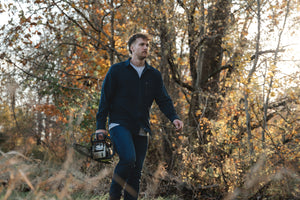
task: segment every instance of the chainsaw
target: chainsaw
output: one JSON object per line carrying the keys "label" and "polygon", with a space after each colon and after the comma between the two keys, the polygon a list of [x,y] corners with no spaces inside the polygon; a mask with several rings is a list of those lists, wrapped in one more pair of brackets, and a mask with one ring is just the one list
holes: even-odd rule
{"label": "chainsaw", "polygon": [[111,161],[115,153],[113,146],[112,140],[111,139],[107,134],[103,133],[93,133],[91,136],[90,146],[86,146],[76,143],[73,144],[73,148],[78,152],[83,155],[88,157],[98,162],[103,163],[111,163]]}

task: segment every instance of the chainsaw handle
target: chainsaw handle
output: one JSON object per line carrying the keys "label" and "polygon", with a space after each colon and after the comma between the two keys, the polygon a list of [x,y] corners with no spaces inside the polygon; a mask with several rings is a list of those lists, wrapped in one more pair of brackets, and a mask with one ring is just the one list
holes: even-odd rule
{"label": "chainsaw handle", "polygon": [[[93,133],[91,136],[91,144],[94,144],[96,142],[102,141],[106,139],[108,137],[106,133],[102,132],[98,132],[100,133]],[[99,137],[100,136],[102,137]]]}

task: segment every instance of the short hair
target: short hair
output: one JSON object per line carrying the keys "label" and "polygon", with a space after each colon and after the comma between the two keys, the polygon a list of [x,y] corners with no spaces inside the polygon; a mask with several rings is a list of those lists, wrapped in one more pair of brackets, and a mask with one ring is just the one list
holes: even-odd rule
{"label": "short hair", "polygon": [[128,43],[129,52],[132,53],[132,52],[130,48],[133,43],[139,38],[140,38],[144,39],[148,41],[150,40],[150,36],[148,34],[144,33],[136,33],[134,34],[129,38]]}

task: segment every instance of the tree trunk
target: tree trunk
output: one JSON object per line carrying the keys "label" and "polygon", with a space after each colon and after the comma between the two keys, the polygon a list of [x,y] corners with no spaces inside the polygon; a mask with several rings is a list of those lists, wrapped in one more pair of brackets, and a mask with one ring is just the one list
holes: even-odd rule
{"label": "tree trunk", "polygon": [[[41,145],[42,140],[41,138],[43,130],[43,116],[41,112],[42,111],[37,111],[36,120],[37,120],[36,122],[37,124],[35,138],[36,136],[36,143],[37,145]],[[38,105],[41,105],[41,100],[42,98],[40,94],[38,94]]]}
{"label": "tree trunk", "polygon": [[[173,51],[174,48],[175,50],[175,37],[173,27],[167,24],[167,20],[165,15],[162,15],[160,19],[160,24],[158,25],[159,29],[160,45],[161,46],[160,50],[161,60],[160,58],[159,68],[160,72],[161,72],[165,87],[171,97],[176,95],[171,95],[178,92],[173,89],[175,89],[173,85],[171,84],[170,73],[170,68],[167,66],[169,65],[168,60],[168,54]],[[168,119],[161,114],[161,118],[164,132],[166,133],[162,135],[163,149],[163,155],[164,159],[167,164],[168,168],[168,170],[172,169],[174,162],[174,160],[172,142],[174,139],[173,133],[174,135],[173,129],[168,126],[164,126],[168,123]],[[161,1],[157,1],[161,4],[163,4],[163,2]],[[172,98],[173,101],[177,101],[176,100]],[[162,5],[161,8],[163,7]]]}
{"label": "tree trunk", "polygon": [[219,73],[214,73],[221,68],[222,60],[222,41],[225,30],[228,24],[228,17],[230,13],[230,0],[219,0],[213,5],[209,8],[208,24],[207,32],[200,36],[200,38],[194,38],[194,40],[200,40],[198,50],[197,63],[190,62],[191,65],[196,65],[196,71],[191,71],[195,89],[195,92],[192,94],[191,99],[189,113],[189,125],[196,128],[200,120],[197,114],[200,109],[204,108],[199,106],[205,102],[209,103],[205,106],[205,112],[201,115],[209,119],[214,119],[217,115],[217,111],[216,106],[217,100],[214,94],[218,93],[219,85]]}

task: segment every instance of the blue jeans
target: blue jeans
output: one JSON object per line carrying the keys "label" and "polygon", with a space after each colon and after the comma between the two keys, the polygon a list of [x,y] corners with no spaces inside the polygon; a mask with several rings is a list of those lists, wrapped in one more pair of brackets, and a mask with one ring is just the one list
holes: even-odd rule
{"label": "blue jeans", "polygon": [[110,132],[111,138],[113,142],[115,150],[119,156],[119,161],[115,168],[110,189],[110,195],[116,198],[121,198],[123,187],[124,189],[124,200],[136,200],[138,197],[140,181],[141,177],[141,173],[144,161],[148,147],[148,136],[141,136],[133,134],[127,129],[120,125],[111,129]]}

